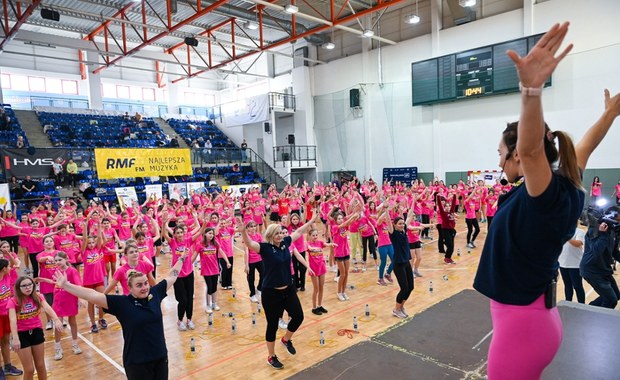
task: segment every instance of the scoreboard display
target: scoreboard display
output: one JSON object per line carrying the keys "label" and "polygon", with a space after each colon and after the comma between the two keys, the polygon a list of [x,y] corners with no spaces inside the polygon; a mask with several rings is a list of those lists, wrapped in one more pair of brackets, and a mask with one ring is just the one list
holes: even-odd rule
{"label": "scoreboard display", "polygon": [[[518,91],[518,76],[513,61],[505,54],[508,49],[516,51],[519,55],[525,56],[543,34],[532,36],[435,58],[412,63],[412,100],[413,106],[448,102],[468,98],[509,93]],[[545,82],[545,86],[551,86],[551,77]]]}

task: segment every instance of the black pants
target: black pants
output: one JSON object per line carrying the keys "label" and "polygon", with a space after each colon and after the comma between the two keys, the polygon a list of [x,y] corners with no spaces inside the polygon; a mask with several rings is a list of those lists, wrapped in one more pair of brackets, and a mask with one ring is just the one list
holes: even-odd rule
{"label": "black pants", "polygon": [[473,243],[478,235],[480,231],[478,220],[477,218],[468,218],[466,219],[467,231],[468,229],[467,236],[467,243]]}
{"label": "black pants", "polygon": [[585,303],[585,291],[582,283],[582,279],[579,268],[566,268],[560,267],[560,272],[564,283],[565,299],[568,301],[572,301],[573,297],[573,289],[576,294],[578,302],[581,303]]}
{"label": "black pants", "polygon": [[[306,274],[307,268],[301,263],[297,259],[295,255],[292,255],[292,259],[294,272],[294,283],[298,289],[305,289]],[[306,258],[306,253],[304,250],[303,252],[299,252],[302,257]]]}
{"label": "black pants", "polygon": [[77,174],[75,174],[67,173],[66,180],[66,182],[70,185],[74,187],[76,187],[77,181]]}
{"label": "black pants", "polygon": [[620,298],[620,291],[612,273],[607,275],[598,275],[584,278],[594,289],[599,296],[599,297],[589,303],[590,305],[613,309],[615,308]]}
{"label": "black pants", "polygon": [[444,235],[443,230],[441,224],[436,224],[436,228],[438,233],[438,252],[441,253],[445,253],[445,246]]}
{"label": "black pants", "polygon": [[400,304],[408,299],[410,295],[414,288],[414,280],[412,268],[409,261],[405,263],[398,263],[394,264],[393,268],[393,272],[396,277],[400,290],[396,297],[396,302]]}
{"label": "black pants", "polygon": [[192,272],[189,276],[185,277],[178,277],[173,286],[174,286],[175,297],[178,303],[177,309],[178,313],[178,320],[182,321],[184,316],[187,316],[187,320],[191,320],[193,315],[193,307],[194,285],[194,273]]}
{"label": "black pants", "polygon": [[207,294],[210,295],[214,294],[217,291],[218,275],[213,275],[209,276],[203,276],[207,289]]}
{"label": "black pants", "polygon": [[225,259],[219,258],[219,262],[221,273],[221,285],[223,288],[232,286],[232,281],[233,261],[233,257],[229,257],[228,260],[232,266],[228,269],[226,263]]}
{"label": "black pants", "polygon": [[290,318],[287,329],[292,332],[296,331],[303,321],[304,317],[303,310],[295,289],[294,285],[290,285],[285,289],[280,290],[272,288],[267,288],[263,289],[261,297],[267,323],[266,333],[265,338],[267,342],[275,342],[279,319],[283,315],[283,311],[286,310]]}
{"label": "black pants", "polygon": [[[423,225],[424,224],[428,224],[430,222],[430,218],[428,214],[422,214],[421,216]],[[422,230],[421,237],[428,237],[429,235],[429,230],[430,229],[426,228]]]}
{"label": "black pants", "polygon": [[367,260],[367,254],[369,251],[375,261],[377,258],[376,247],[374,235],[370,235],[372,236],[362,237],[362,241],[363,255],[362,257],[364,262],[368,261]]}
{"label": "black pants", "polygon": [[[249,264],[249,272],[247,276],[248,285],[250,290],[250,298],[256,294],[256,288],[258,291],[262,291],[263,274],[263,270],[264,266],[262,261],[257,262]],[[259,279],[257,289],[255,286],[255,274],[257,271],[259,274]]]}
{"label": "black pants", "polygon": [[124,367],[128,380],[168,380],[168,359],[166,358],[140,364],[125,364]]}
{"label": "black pants", "polygon": [[41,252],[38,252],[34,253],[28,253],[32,267],[33,273],[33,278],[37,278],[39,275],[39,264],[36,258],[36,256]]}
{"label": "black pants", "polygon": [[487,214],[487,231],[489,230],[493,219],[493,216],[488,216]]}
{"label": "black pants", "polygon": [[454,229],[443,229],[445,246],[446,246],[445,258],[451,258],[454,251],[454,239],[456,234],[456,230]]}

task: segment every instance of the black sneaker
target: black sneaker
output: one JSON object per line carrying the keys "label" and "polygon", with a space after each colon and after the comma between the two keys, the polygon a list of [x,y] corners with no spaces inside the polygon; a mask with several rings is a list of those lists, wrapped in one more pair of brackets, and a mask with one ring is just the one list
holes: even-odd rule
{"label": "black sneaker", "polygon": [[296,354],[296,350],[293,345],[292,340],[290,340],[286,341],[283,337],[281,340],[282,345],[285,346],[289,354],[294,355]]}
{"label": "black sneaker", "polygon": [[322,315],[322,310],[321,312],[320,308],[314,308],[311,310],[313,314],[318,315]]}
{"label": "black sneaker", "polygon": [[328,313],[328,311],[322,306],[320,306],[316,309],[318,309],[323,313]]}
{"label": "black sneaker", "polygon": [[276,369],[281,369],[284,367],[283,365],[278,359],[276,355],[270,357],[268,357],[267,362],[269,365]]}

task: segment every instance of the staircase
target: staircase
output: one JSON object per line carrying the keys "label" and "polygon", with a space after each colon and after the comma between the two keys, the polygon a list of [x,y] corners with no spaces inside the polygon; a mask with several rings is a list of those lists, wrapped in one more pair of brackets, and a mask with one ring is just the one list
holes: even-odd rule
{"label": "staircase", "polygon": [[29,142],[30,146],[40,148],[53,147],[47,135],[43,133],[43,127],[40,123],[34,111],[28,110],[14,110],[16,116],[22,128],[25,132]]}
{"label": "staircase", "polygon": [[278,174],[264,159],[259,156],[252,150],[248,148],[247,150],[247,154],[250,164],[255,172],[259,174],[260,177],[265,179],[268,185],[274,183],[277,188],[281,190],[288,184],[285,179]]}
{"label": "staircase", "polygon": [[157,117],[152,118],[164,132],[167,135],[171,137],[171,138],[176,137],[177,140],[180,148],[189,148],[189,147],[182,137],[180,137],[176,132],[166,121],[161,118]]}

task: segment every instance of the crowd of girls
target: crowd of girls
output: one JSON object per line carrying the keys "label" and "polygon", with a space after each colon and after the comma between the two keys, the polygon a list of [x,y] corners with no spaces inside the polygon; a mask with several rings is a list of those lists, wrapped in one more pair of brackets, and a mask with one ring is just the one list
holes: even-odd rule
{"label": "crowd of girls", "polygon": [[[296,304],[280,303],[285,292],[305,291],[307,275],[312,285],[312,313],[319,315],[329,312],[323,307],[325,277],[329,271],[336,272],[337,290],[333,297],[342,302],[348,301],[348,275],[353,264],[355,270],[377,269],[379,286],[394,283],[393,273],[400,288],[393,314],[401,319],[407,316],[404,305],[413,289],[413,278],[421,276],[421,241],[435,225],[440,232],[438,246],[449,264],[454,247],[454,223],[459,205],[464,205],[468,229],[468,244],[473,245],[479,231],[478,222],[486,219],[490,224],[496,207],[497,194],[508,190],[499,183],[490,188],[480,183],[445,185],[440,181],[426,184],[421,180],[406,184],[355,180],[339,187],[335,184],[290,185],[279,192],[273,186],[267,189],[252,188],[238,197],[229,192],[210,194],[192,194],[186,199],[148,199],[141,205],[135,203],[120,209],[116,206],[91,202],[83,209],[71,200],[56,208],[47,202],[33,208],[18,219],[11,210],[3,211],[0,220],[1,249],[11,275],[10,289],[17,285],[17,269],[24,266],[24,288],[14,288],[21,292],[37,279],[39,293],[31,289],[21,297],[14,289],[8,298],[16,297],[17,314],[21,315],[24,297],[35,300],[29,315],[38,317],[42,310],[46,316],[46,329],[62,329],[61,318],[71,328],[73,354],[82,352],[77,343],[77,321],[78,299],[54,285],[54,276],[59,272],[69,282],[102,294],[131,294],[128,273],[138,272],[144,275],[150,287],[156,284],[157,255],[169,250],[172,266],[185,256],[174,283],[174,295],[177,301],[177,327],[182,331],[194,329],[194,262],[207,286],[204,309],[208,314],[218,310],[218,289],[231,291],[235,256],[234,238],[237,233],[243,232],[244,251],[242,267],[246,275],[251,302],[261,302],[269,310],[267,338],[270,364],[278,364],[273,345],[275,338],[274,324],[287,311],[289,322],[283,343],[288,351],[294,351],[291,337],[303,319],[303,313]],[[33,358],[20,357],[26,373],[41,365],[38,349],[39,338],[22,343],[20,352],[27,348]],[[103,309],[89,301],[88,312],[91,333],[108,328]],[[267,256],[269,248],[288,251],[288,263],[284,272]],[[57,332],[55,360],[61,360],[65,355]],[[3,355],[7,371],[13,371],[9,358]],[[19,322],[16,333],[26,328]],[[39,327],[27,324],[28,331]],[[13,331],[7,322],[6,332]]]}

